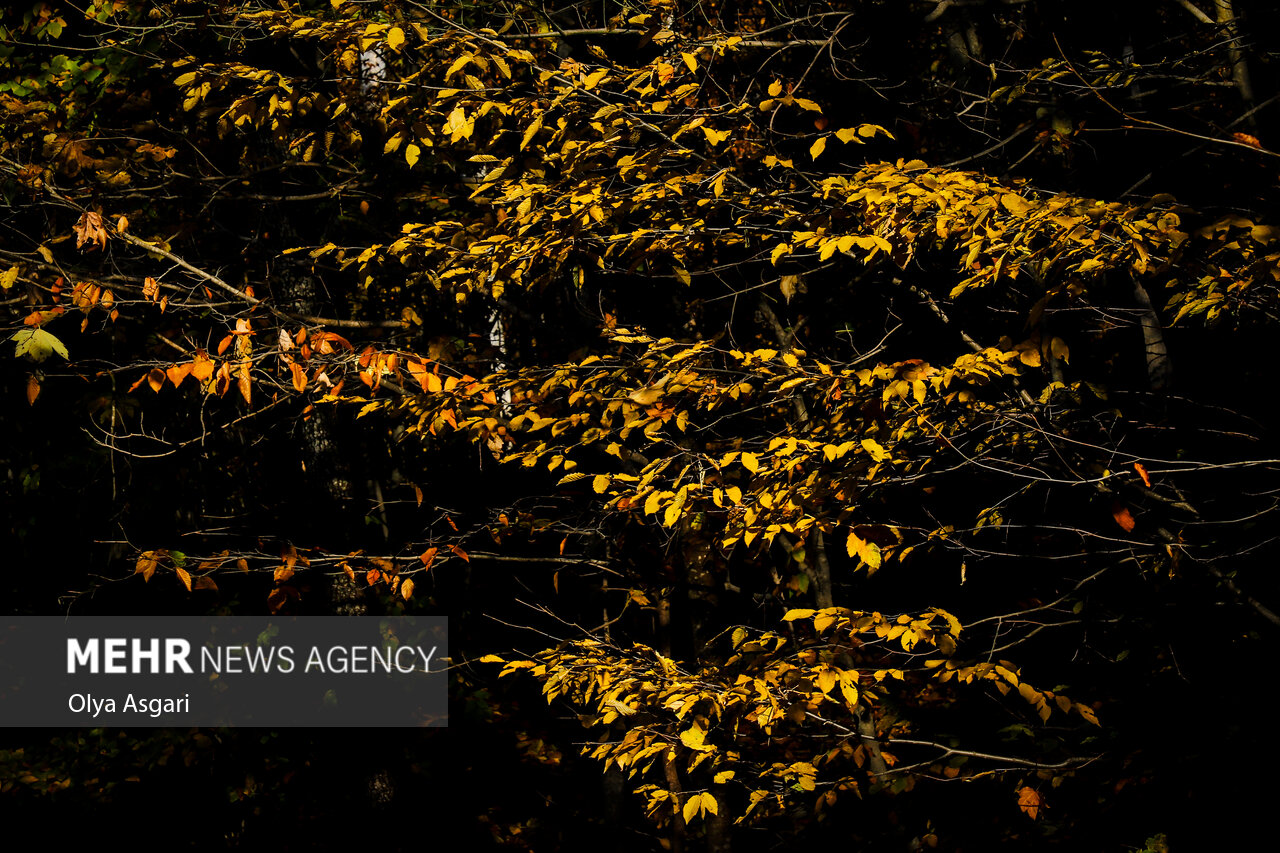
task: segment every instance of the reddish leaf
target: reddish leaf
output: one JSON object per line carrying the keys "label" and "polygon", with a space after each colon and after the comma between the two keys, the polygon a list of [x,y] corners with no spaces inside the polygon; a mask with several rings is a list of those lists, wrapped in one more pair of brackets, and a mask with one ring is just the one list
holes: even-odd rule
{"label": "reddish leaf", "polygon": [[1135,528],[1136,523],[1127,507],[1118,502],[1113,505],[1113,516],[1118,525],[1127,532],[1131,532]]}
{"label": "reddish leaf", "polygon": [[1148,488],[1152,485],[1148,472],[1142,464],[1138,462],[1135,462],[1133,467]]}

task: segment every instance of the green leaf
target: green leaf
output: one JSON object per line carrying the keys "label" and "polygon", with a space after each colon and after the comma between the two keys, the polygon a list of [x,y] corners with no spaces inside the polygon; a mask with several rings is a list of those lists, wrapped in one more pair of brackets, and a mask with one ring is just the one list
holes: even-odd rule
{"label": "green leaf", "polygon": [[19,331],[9,338],[17,343],[15,357],[25,356],[33,362],[44,362],[52,353],[56,353],[65,359],[69,358],[68,352],[65,346],[57,337],[43,329],[31,328]]}

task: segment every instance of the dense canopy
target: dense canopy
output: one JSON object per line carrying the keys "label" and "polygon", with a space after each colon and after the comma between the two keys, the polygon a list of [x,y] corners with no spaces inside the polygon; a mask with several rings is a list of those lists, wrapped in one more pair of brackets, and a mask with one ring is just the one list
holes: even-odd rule
{"label": "dense canopy", "polygon": [[1007,843],[1159,851],[1245,830],[1264,801],[1246,779],[1278,757],[1258,687],[1277,646],[1276,417],[1261,393],[1280,316],[1280,232],[1272,206],[1278,15],[1265,2],[966,0],[741,3],[124,2],[34,3],[0,20],[0,157],[3,354],[3,504],[10,531],[9,613],[437,613],[450,616],[454,699],[449,730],[388,737],[233,731],[4,736],[0,798],[32,809],[89,808],[97,827],[203,798],[196,829],[169,811],[153,817],[207,846],[310,845],[335,837],[420,839],[446,819],[476,843],[537,850],[600,842],[632,850],[790,849],[818,843],[961,850]]}

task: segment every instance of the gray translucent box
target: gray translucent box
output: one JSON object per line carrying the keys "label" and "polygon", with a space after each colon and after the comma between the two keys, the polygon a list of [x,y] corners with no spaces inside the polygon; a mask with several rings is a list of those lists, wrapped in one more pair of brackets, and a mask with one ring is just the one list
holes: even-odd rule
{"label": "gray translucent box", "polygon": [[447,725],[448,689],[447,621],[446,617],[0,617],[0,726],[162,727],[215,726],[304,727],[414,727]]}

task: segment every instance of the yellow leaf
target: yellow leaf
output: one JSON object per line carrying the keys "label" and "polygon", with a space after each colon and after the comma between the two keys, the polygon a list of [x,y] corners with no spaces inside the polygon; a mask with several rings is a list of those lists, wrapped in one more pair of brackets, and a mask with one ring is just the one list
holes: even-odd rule
{"label": "yellow leaf", "polygon": [[664,514],[664,520],[663,525],[668,528],[673,527],[678,520],[687,500],[688,490],[688,486],[681,488],[673,501],[667,508]]}
{"label": "yellow leaf", "polygon": [[1015,193],[1006,193],[1001,198],[1001,205],[1015,215],[1021,217],[1025,217],[1032,207],[1025,199]]}
{"label": "yellow leaf", "polygon": [[2,275],[0,275],[0,288],[6,291],[12,287],[18,278],[19,272],[19,266],[13,265]]}
{"label": "yellow leaf", "polygon": [[882,556],[878,545],[862,539],[855,532],[851,531],[846,543],[847,551],[850,556],[856,556],[873,570],[879,569],[882,564]]}
{"label": "yellow leaf", "polygon": [[593,480],[592,488],[595,493],[600,494],[604,493],[608,487],[611,478],[607,475],[602,474],[596,476]]}
{"label": "yellow leaf", "polygon": [[860,141],[858,137],[858,129],[853,127],[848,128],[843,128],[836,131],[835,135],[839,141],[846,144],[852,141]]}
{"label": "yellow leaf", "polygon": [[782,617],[782,621],[794,621],[798,619],[806,619],[814,615],[816,611],[812,609],[791,609]]}
{"label": "yellow leaf", "polygon": [[520,146],[520,150],[524,150],[540,130],[543,123],[543,117],[540,113],[525,131]]}
{"label": "yellow leaf", "polygon": [[387,34],[386,44],[393,50],[397,50],[405,41],[405,35],[401,28],[397,27],[392,27]]}
{"label": "yellow leaf", "polygon": [[156,570],[158,565],[158,561],[154,551],[145,551],[139,557],[136,563],[135,574],[143,574],[144,582],[148,582]]}
{"label": "yellow leaf", "polygon": [[691,72],[697,72],[697,59],[693,54],[685,52],[681,54],[681,56],[684,62]]}
{"label": "yellow leaf", "polygon": [[875,441],[870,439],[865,439],[861,441],[862,447],[870,454],[874,461],[879,462],[890,458],[890,453]]}
{"label": "yellow leaf", "polygon": [[690,822],[699,812],[699,807],[701,799],[701,795],[696,794],[689,797],[684,806],[682,812],[683,818],[686,823]]}
{"label": "yellow leaf", "polygon": [[748,470],[753,473],[758,472],[760,466],[756,454],[744,453],[741,456],[742,465]]}
{"label": "yellow leaf", "polygon": [[664,395],[663,389],[656,387],[650,387],[633,391],[628,395],[631,400],[641,405],[647,406],[651,405]]}
{"label": "yellow leaf", "polygon": [[1058,337],[1053,337],[1050,344],[1050,349],[1053,356],[1061,361],[1069,363],[1069,349],[1065,341]]}
{"label": "yellow leaf", "polygon": [[37,328],[24,328],[15,333],[10,339],[16,342],[15,357],[25,356],[36,362],[42,362],[52,354],[56,353],[65,359],[69,358],[68,351],[60,339],[43,329]]}
{"label": "yellow leaf", "polygon": [[505,663],[505,660],[494,654],[488,654],[480,658],[478,662],[485,663]]}
{"label": "yellow leaf", "polygon": [[797,291],[802,280],[801,275],[783,275],[780,280],[780,290],[788,304]]}
{"label": "yellow leaf", "polygon": [[645,515],[652,515],[657,511],[660,505],[660,499],[659,492],[655,491],[648,496],[644,505],[644,511]]}
{"label": "yellow leaf", "polygon": [[700,128],[704,133],[709,143],[713,146],[718,145],[724,141],[731,135],[729,131],[718,131],[704,125]]}
{"label": "yellow leaf", "polygon": [[608,69],[603,69],[592,73],[585,78],[584,83],[584,87],[589,90],[595,87],[608,75]]}
{"label": "yellow leaf", "polygon": [[420,149],[418,145],[411,142],[405,149],[405,158],[411,169],[418,161],[420,154]]}
{"label": "yellow leaf", "polygon": [[768,88],[768,94],[772,97],[778,97],[782,91],[782,86],[780,82],[776,80],[770,84]]}
{"label": "yellow leaf", "polygon": [[[713,814],[718,814],[718,804],[712,794],[708,792],[701,793],[701,808]],[[732,771],[728,772],[732,775]]]}
{"label": "yellow leaf", "polygon": [[825,135],[818,138],[813,144],[809,150],[812,159],[815,160],[822,154],[825,149],[827,138]]}
{"label": "yellow leaf", "polygon": [[820,673],[818,677],[818,688],[825,694],[829,694],[839,681],[836,673],[829,669]]}
{"label": "yellow leaf", "polygon": [[697,751],[711,751],[715,748],[704,743],[705,735],[705,731],[696,725],[680,733],[680,738],[683,744],[690,749]]}

